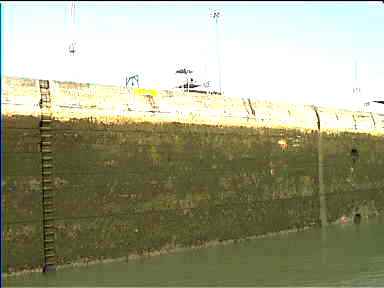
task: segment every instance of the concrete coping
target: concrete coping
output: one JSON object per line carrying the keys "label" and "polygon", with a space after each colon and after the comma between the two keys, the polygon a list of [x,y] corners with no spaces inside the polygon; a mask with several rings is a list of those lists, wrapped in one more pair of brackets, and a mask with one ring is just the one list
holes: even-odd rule
{"label": "concrete coping", "polygon": [[[382,114],[318,107],[307,105],[298,105],[231,97],[201,93],[166,90],[162,91],[157,91],[153,89],[130,89],[118,86],[84,83],[64,82],[49,80],[52,116],[59,120],[64,121],[87,118],[91,116],[97,120],[110,123],[121,122],[138,122],[143,121],[159,123],[170,122],[227,126],[285,128],[311,130],[320,130],[329,133],[342,132],[363,133],[378,135],[384,134],[384,115]],[[15,77],[3,77],[2,110],[4,115],[39,115],[40,90],[39,80]]]}

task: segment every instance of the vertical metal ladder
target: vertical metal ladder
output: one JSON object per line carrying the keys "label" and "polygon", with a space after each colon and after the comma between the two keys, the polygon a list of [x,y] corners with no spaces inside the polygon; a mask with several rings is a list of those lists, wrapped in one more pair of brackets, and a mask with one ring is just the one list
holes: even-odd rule
{"label": "vertical metal ladder", "polygon": [[40,134],[41,138],[42,182],[42,208],[43,216],[42,214],[43,226],[43,255],[44,259],[43,268],[43,272],[56,271],[56,255],[55,238],[54,211],[55,213],[54,196],[52,182],[52,170],[53,166],[52,161],[52,141],[51,124],[52,120],[51,109],[51,100],[49,88],[49,80],[39,80],[41,97],[40,104],[41,111]]}

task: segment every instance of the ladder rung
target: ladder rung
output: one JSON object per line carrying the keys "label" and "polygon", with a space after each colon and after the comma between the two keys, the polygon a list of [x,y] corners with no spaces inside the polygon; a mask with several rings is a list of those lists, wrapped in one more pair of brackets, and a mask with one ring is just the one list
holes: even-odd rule
{"label": "ladder rung", "polygon": [[42,171],[42,175],[44,176],[45,175],[52,175],[52,172],[50,171]]}
{"label": "ladder rung", "polygon": [[51,127],[49,126],[44,126],[40,127],[40,130],[51,130]]}
{"label": "ladder rung", "polygon": [[49,138],[52,137],[52,134],[42,134],[41,137]]}
{"label": "ladder rung", "polygon": [[55,210],[53,209],[48,209],[43,211],[45,212],[43,213],[47,214],[51,214],[55,212]]}
{"label": "ladder rung", "polygon": [[54,232],[47,232],[43,233],[47,236],[49,235],[53,235],[56,233]]}
{"label": "ladder rung", "polygon": [[43,164],[42,167],[45,168],[53,168],[53,165],[51,164]]}
{"label": "ladder rung", "polygon": [[[43,250],[47,251],[51,251],[51,253],[55,253],[56,251],[55,247],[56,248],[54,243],[51,243],[51,240],[50,243],[44,243],[46,244],[44,245],[49,245],[49,247],[47,246],[45,246],[45,249]],[[50,252],[46,252],[44,253],[48,253]]]}
{"label": "ladder rung", "polygon": [[47,240],[45,240],[45,248],[51,248],[50,250],[53,252],[55,252],[55,244],[53,239],[49,239],[47,243]]}
{"label": "ladder rung", "polygon": [[52,142],[50,141],[43,141],[40,143],[44,146],[48,146],[52,144]]}
{"label": "ladder rung", "polygon": [[52,247],[44,247],[45,252],[46,251],[50,251],[55,250],[55,246],[50,246]]}
{"label": "ladder rung", "polygon": [[50,229],[51,228],[55,229],[55,226],[51,224],[48,224],[44,225],[45,230],[46,229]]}
{"label": "ladder rung", "polygon": [[54,159],[50,156],[43,156],[42,159],[44,161],[48,161]]}
{"label": "ladder rung", "polygon": [[45,238],[44,243],[53,243],[54,241],[54,239],[46,239]]}
{"label": "ladder rung", "polygon": [[52,258],[56,257],[56,254],[48,254],[44,256],[47,258]]}

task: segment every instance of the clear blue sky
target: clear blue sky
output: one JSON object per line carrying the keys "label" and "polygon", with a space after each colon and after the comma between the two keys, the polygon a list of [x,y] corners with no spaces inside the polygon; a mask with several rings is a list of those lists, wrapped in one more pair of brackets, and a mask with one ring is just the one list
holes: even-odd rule
{"label": "clear blue sky", "polygon": [[[228,96],[247,96],[259,99],[279,100],[338,106],[361,100],[352,98],[352,89],[356,84],[361,87],[361,99],[384,98],[384,4],[379,2],[169,2],[80,2],[76,4],[76,29],[71,31],[70,2],[1,2],[5,6],[3,27],[4,71],[5,75],[122,85],[126,74],[132,72],[139,73],[142,86],[166,89],[174,85],[176,69],[187,64],[204,80],[212,80],[217,87],[217,65],[214,22],[209,17],[210,9],[219,9],[222,14],[219,23],[219,43],[222,68],[222,88]],[[73,36],[78,40],[78,55],[74,57],[68,55],[68,47]],[[358,61],[358,83],[354,83],[354,62]]]}

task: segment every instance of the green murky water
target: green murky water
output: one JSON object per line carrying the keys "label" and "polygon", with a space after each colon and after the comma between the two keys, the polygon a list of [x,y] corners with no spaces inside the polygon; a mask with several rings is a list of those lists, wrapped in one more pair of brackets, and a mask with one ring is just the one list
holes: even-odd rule
{"label": "green murky water", "polygon": [[52,275],[44,275],[37,273],[9,277],[5,284],[11,286],[195,286],[351,286],[384,286],[384,218],[383,217],[363,222],[359,225],[348,224],[331,226],[323,230],[311,230],[246,241],[232,244],[186,251],[126,262],[118,262],[106,264],[99,264],[87,267],[61,269]]}

